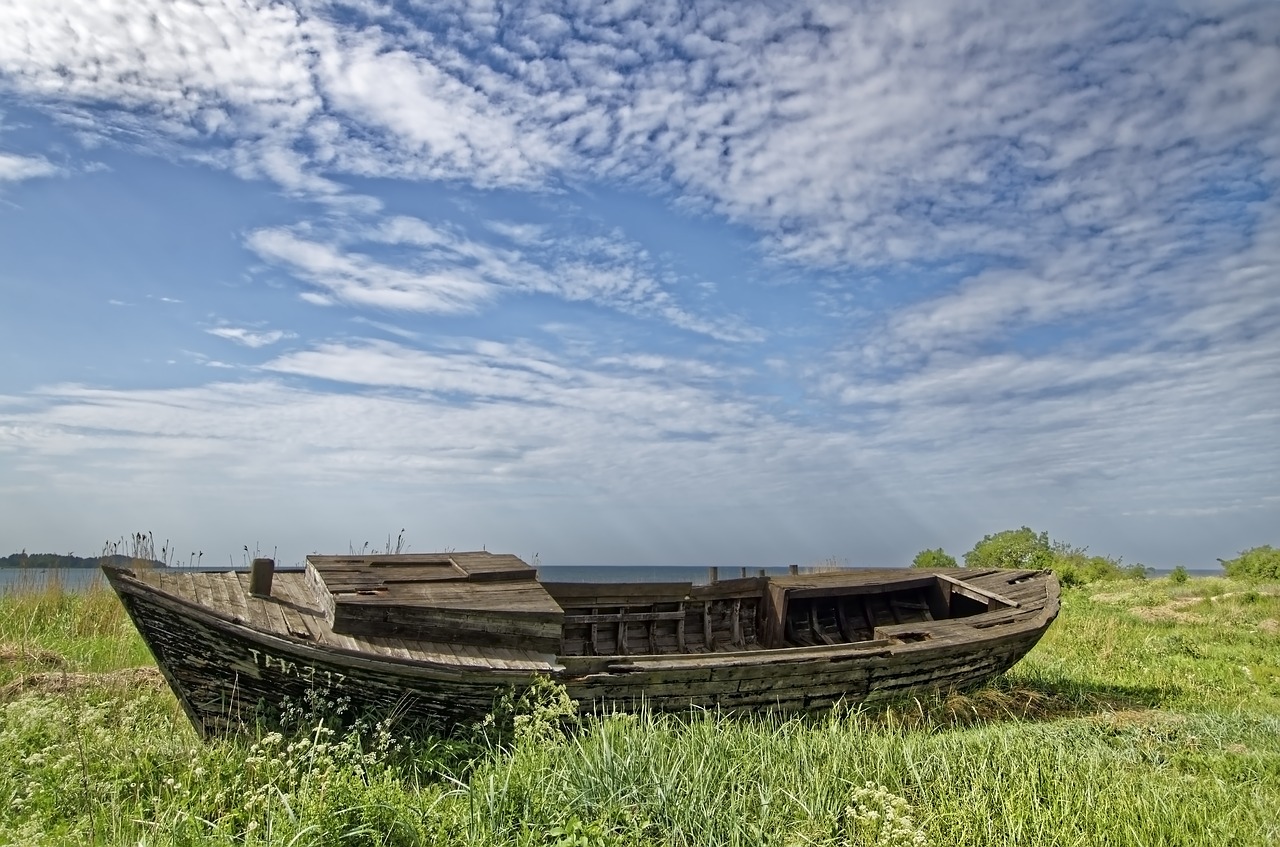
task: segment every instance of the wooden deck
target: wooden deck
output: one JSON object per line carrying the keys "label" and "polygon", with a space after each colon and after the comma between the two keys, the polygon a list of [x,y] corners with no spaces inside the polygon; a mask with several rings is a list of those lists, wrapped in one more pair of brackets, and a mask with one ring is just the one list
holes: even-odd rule
{"label": "wooden deck", "polygon": [[335,633],[327,618],[321,599],[309,588],[304,571],[278,571],[274,577],[272,596],[265,598],[248,595],[248,574],[241,572],[182,572],[175,570],[140,570],[135,573],[140,581],[176,598],[191,599],[229,622],[272,636],[320,648],[442,667],[513,670],[549,673],[557,667],[554,654],[510,647],[466,645],[431,640]]}

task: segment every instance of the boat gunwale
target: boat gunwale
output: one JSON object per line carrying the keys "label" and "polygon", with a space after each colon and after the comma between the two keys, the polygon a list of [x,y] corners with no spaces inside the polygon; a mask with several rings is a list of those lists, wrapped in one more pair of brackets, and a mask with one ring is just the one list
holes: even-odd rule
{"label": "boat gunwale", "polygon": [[[834,660],[891,656],[957,647],[964,648],[1044,630],[1059,612],[1060,585],[1050,570],[1009,570],[1009,574],[1023,574],[1046,585],[1043,605],[1000,608],[970,616],[876,627],[876,632],[926,632],[942,625],[954,630],[937,638],[903,641],[890,637],[838,644],[803,645],[747,650],[648,654],[605,654],[593,656],[534,654],[552,657],[542,668],[500,668],[456,653],[457,663],[447,663],[411,656],[387,656],[334,644],[322,645],[271,632],[237,621],[224,613],[140,579],[130,568],[103,564],[102,568],[118,592],[117,581],[131,588],[130,594],[163,599],[200,618],[208,625],[230,628],[240,637],[282,646],[276,648],[299,652],[312,660],[331,661],[334,654],[363,665],[418,668],[460,679],[474,676],[524,680],[534,675],[577,676],[578,672],[631,672],[649,669],[690,670],[721,666],[791,664],[821,659]],[[991,615],[1007,615],[1012,611],[1020,618],[1002,626],[976,627]],[[235,568],[201,571],[214,574],[239,573]],[[605,586],[623,586],[629,583],[592,583]]]}

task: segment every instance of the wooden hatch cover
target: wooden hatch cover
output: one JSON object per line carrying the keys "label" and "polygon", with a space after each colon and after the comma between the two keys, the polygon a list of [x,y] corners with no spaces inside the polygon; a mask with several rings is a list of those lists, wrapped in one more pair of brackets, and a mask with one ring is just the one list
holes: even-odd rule
{"label": "wooden hatch cover", "polygon": [[536,570],[515,556],[482,552],[397,555],[307,556],[307,585],[320,599],[334,633],[517,648],[555,654],[560,646],[563,610],[536,579]]}

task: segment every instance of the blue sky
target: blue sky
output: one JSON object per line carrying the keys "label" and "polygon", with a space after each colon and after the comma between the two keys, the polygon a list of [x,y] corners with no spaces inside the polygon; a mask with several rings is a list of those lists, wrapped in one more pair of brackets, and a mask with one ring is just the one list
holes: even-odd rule
{"label": "blue sky", "polygon": [[1201,566],[1280,536],[1280,6],[1270,3],[1061,3],[1039,10],[989,3],[486,3],[19,0],[0,5],[0,549],[97,553],[105,541],[144,530],[217,563],[257,547],[289,561],[405,533],[413,550],[490,548],[561,564],[904,564],[925,546],[962,553],[985,533],[1023,525],[1136,562]]}

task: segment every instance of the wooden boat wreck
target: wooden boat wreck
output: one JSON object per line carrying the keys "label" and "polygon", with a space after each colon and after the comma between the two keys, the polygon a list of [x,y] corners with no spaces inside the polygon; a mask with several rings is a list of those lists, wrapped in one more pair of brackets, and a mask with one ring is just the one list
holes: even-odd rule
{"label": "wooden boat wreck", "polygon": [[103,568],[194,726],[204,735],[235,731],[256,720],[272,721],[285,697],[299,701],[317,689],[348,699],[353,709],[438,729],[481,719],[502,692],[527,686],[540,674],[562,683],[581,708],[687,710],[691,705],[736,710],[806,711],[924,691],[976,685],[1008,669],[1034,646],[1059,611],[1059,583],[1049,571],[874,569],[680,583],[551,583],[516,556],[474,552],[406,555],[309,556],[303,570],[275,571],[271,559],[255,560],[252,571]]}

